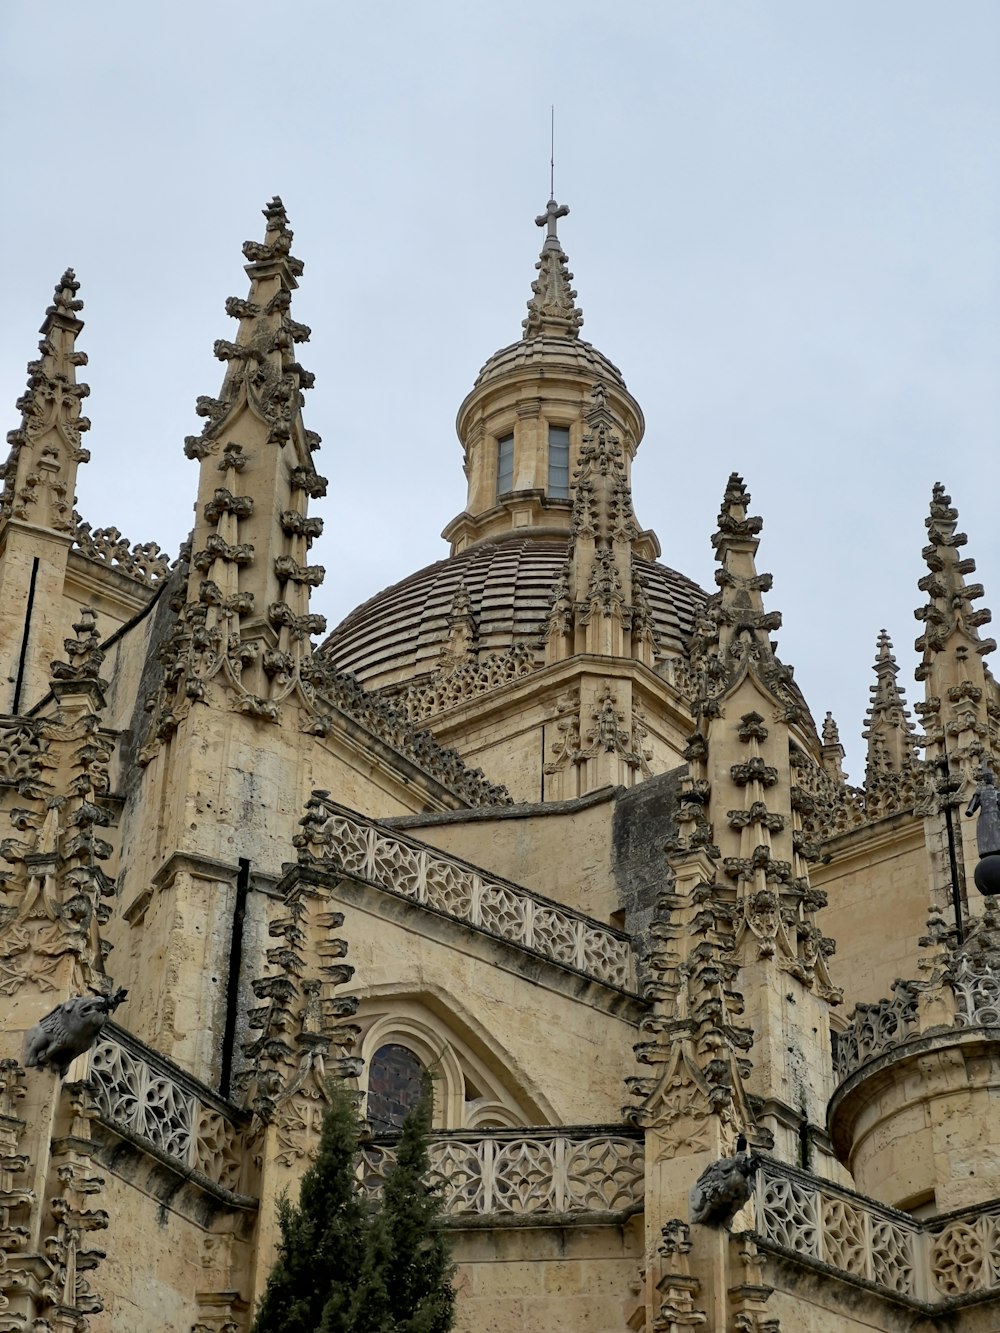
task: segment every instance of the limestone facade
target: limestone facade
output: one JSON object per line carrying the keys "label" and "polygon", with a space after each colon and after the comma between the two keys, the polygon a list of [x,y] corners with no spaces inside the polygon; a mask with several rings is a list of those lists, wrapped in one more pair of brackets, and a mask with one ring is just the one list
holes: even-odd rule
{"label": "limestone facade", "polygon": [[[315,1147],[330,1079],[357,1087],[372,1119],[361,1183],[377,1191],[416,1069],[435,1073],[434,1166],[455,1245],[459,1329],[472,1333],[737,1331],[992,1328],[1000,1316],[1000,1148],[1000,919],[974,888],[975,826],[961,813],[999,747],[1000,701],[955,506],[935,484],[927,520],[916,732],[887,633],[877,639],[863,786],[847,783],[835,720],[816,722],[773,642],[772,576],[757,569],[762,527],[742,477],[721,478],[712,593],[659,562],[659,540],[635,518],[630,472],[646,423],[618,368],[586,341],[558,226],[569,210],[551,200],[522,338],[489,358],[457,414],[469,499],[446,529],[451,555],[365,603],[330,634],[310,601],[325,572],[310,560],[326,489],[303,404],[314,377],[297,358],[310,333],[291,313],[302,268],[281,199],[266,205],[264,239],[244,244],[249,291],[225,302],[236,332],[214,346],[225,368],[219,394],[196,403],[205,428],[183,446],[197,472],[194,532],[177,554],[91,526],[74,510],[77,467],[86,463],[81,302],[72,272],[59,279],[13,432],[0,501],[0,639],[7,699],[0,721],[0,1330],[245,1332],[274,1255],[277,1197],[294,1188]],[[61,1000],[121,986],[129,998],[66,1077],[22,1066],[24,1034]],[[755,1154],[752,1196],[727,1229],[690,1222],[688,1192],[707,1164],[743,1151]]]}

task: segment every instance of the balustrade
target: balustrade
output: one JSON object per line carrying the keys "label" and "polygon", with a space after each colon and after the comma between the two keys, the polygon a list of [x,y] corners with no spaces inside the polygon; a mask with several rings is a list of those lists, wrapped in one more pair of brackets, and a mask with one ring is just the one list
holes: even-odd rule
{"label": "balustrade", "polygon": [[513,884],[486,876],[468,863],[436,852],[411,839],[331,805],[324,826],[310,830],[310,841],[321,848],[320,864],[327,859],[347,875],[390,890],[500,938],[513,942],[615,987],[628,990],[634,987],[632,950],[627,936]]}

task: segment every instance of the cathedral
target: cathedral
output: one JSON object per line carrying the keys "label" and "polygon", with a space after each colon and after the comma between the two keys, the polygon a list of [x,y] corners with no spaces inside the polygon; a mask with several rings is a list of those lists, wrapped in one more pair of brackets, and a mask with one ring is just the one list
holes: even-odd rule
{"label": "cathedral", "polygon": [[[334,1079],[356,1090],[367,1119],[360,1187],[375,1193],[392,1165],[397,1131],[429,1070],[436,1100],[431,1158],[453,1249],[459,1333],[821,1333],[1000,1328],[1000,912],[992,905],[998,812],[989,766],[1000,760],[1000,692],[985,662],[994,645],[951,497],[929,478],[926,546],[913,552],[921,697],[909,710],[889,637],[873,643],[873,670],[863,785],[848,782],[835,720],[815,718],[778,649],[765,535],[742,476],[720,477],[712,590],[671,569],[634,509],[630,472],[646,423],[620,369],[587,340],[559,228],[569,209],[550,200],[521,337],[487,359],[456,415],[468,486],[466,507],[446,525],[447,556],[372,597],[332,630],[310,606],[327,481],[317,470],[294,295],[303,271],[281,199],[266,206],[263,238],[243,244],[250,289],[224,302],[232,336],[215,342],[222,386],[196,402],[203,429],[183,443],[195,501],[194,530],[178,554],[89,525],[74,507],[78,468],[87,462],[82,303],[73,271],[58,280],[16,413],[0,502],[0,1333],[247,1333],[276,1251],[276,1200],[298,1190]],[[742,1184],[710,1215],[699,1205],[716,1179]],[[40,1057],[36,1024],[66,1004],[44,1029],[63,1056]]]}

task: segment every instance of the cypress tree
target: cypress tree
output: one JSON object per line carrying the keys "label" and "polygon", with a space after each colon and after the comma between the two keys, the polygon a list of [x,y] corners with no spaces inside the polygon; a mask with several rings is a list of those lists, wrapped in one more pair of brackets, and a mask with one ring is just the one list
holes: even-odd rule
{"label": "cypress tree", "polygon": [[381,1211],[388,1242],[385,1284],[394,1321],[393,1333],[449,1333],[454,1323],[454,1292],[450,1280],[452,1271],[449,1250],[439,1222],[443,1206],[439,1191],[426,1183],[429,1170],[428,1140],[432,1122],[432,1092],[430,1080],[426,1078],[421,1102],[406,1116],[397,1152],[397,1164],[385,1182]]}
{"label": "cypress tree", "polygon": [[406,1117],[397,1149],[397,1164],[387,1178],[379,1204],[367,1204],[358,1188],[359,1120],[352,1100],[345,1090],[336,1086],[324,1119],[317,1159],[303,1177],[298,1205],[283,1197],[277,1206],[281,1236],[278,1256],[253,1324],[252,1333],[450,1333],[454,1320],[454,1292],[450,1282],[452,1265],[440,1222],[442,1203],[437,1190],[426,1183],[429,1167],[428,1140],[432,1118],[432,1090],[427,1079],[421,1101]]}
{"label": "cypress tree", "polygon": [[304,1173],[297,1206],[284,1197],[277,1204],[281,1237],[278,1256],[253,1324],[253,1333],[316,1333],[323,1320],[324,1333],[352,1333],[348,1317],[351,1298],[365,1254],[368,1218],[357,1188],[358,1142],[358,1118],[350,1095],[336,1086],[324,1117],[317,1159]]}

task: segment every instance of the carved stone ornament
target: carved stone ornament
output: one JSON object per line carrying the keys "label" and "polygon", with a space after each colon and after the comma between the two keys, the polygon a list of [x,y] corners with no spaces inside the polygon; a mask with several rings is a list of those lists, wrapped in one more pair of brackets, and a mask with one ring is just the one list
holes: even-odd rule
{"label": "carved stone ornament", "polygon": [[156,588],[167,578],[171,565],[169,556],[154,542],[131,544],[115,527],[93,529],[74,512],[74,547],[89,559],[111,568],[148,588]]}
{"label": "carved stone ornament", "polygon": [[743,998],[735,987],[739,967],[733,956],[732,907],[723,903],[708,880],[694,885],[687,895],[676,892],[675,856],[668,861],[671,889],[661,895],[644,964],[643,994],[654,1006],[640,1022],[640,1039],[634,1048],[638,1062],[651,1068],[651,1076],[629,1078],[626,1083],[640,1105],[625,1109],[626,1118],[658,1133],[663,1158],[699,1152],[712,1146],[712,1119],[716,1120],[719,1141],[734,1149],[740,1133],[753,1134],[754,1124],[743,1084],[751,1069],[746,1054],[752,1046],[753,1033],[736,1022],[743,1010]]}
{"label": "carved stone ornament", "polygon": [[702,1172],[690,1192],[690,1216],[693,1223],[719,1227],[726,1225],[749,1200],[752,1190],[752,1179],[757,1169],[756,1158],[748,1154],[717,1159]]}
{"label": "carved stone ornament", "polygon": [[276,944],[266,952],[271,971],[251,982],[254,994],[263,1004],[248,1011],[248,1026],[260,1035],[243,1046],[248,1063],[236,1080],[254,1114],[257,1133],[272,1123],[277,1127],[278,1163],[288,1167],[315,1151],[328,1094],[328,1077],[355,1078],[361,1070],[361,1060],[352,1054],[360,1029],[350,1021],[357,1009],[358,997],[341,994],[341,987],[352,978],[353,968],[342,961],[347,954],[347,942],[331,934],[344,923],[341,913],[328,911],[293,886],[285,898],[283,914],[269,924],[269,934]]}
{"label": "carved stone ornament", "polygon": [[40,1020],[26,1035],[24,1067],[52,1067],[62,1079],[73,1060],[93,1046],[110,1015],[126,999],[127,991],[120,987],[112,997],[85,995],[65,1001]]}
{"label": "carved stone ornament", "polygon": [[101,865],[111,857],[114,846],[100,834],[112,821],[104,802],[109,788],[108,768],[114,739],[100,724],[106,685],[99,676],[102,657],[93,612],[85,609],[66,644],[67,660],[52,664],[52,689],[60,705],[57,710],[15,730],[18,769],[9,774],[20,801],[6,810],[13,834],[0,840],[0,857],[12,868],[4,877],[4,901],[0,907],[0,995],[13,995],[26,983],[44,992],[62,990],[108,994],[111,988],[103,966],[107,950],[99,933],[116,887]]}
{"label": "carved stone ornament", "polygon": [[515,644],[507,650],[472,660],[460,660],[450,669],[443,668],[434,672],[430,679],[409,686],[397,701],[412,721],[419,722],[530,675],[536,668],[533,652],[525,645]]}
{"label": "carved stone ornament", "polygon": [[706,1313],[695,1306],[695,1299],[700,1295],[702,1286],[700,1280],[691,1274],[690,1263],[691,1240],[689,1227],[681,1219],[675,1218],[668,1221],[661,1229],[662,1240],[658,1250],[661,1275],[656,1285],[657,1305],[652,1322],[653,1333],[680,1333],[684,1330],[706,1327],[708,1320]]}

